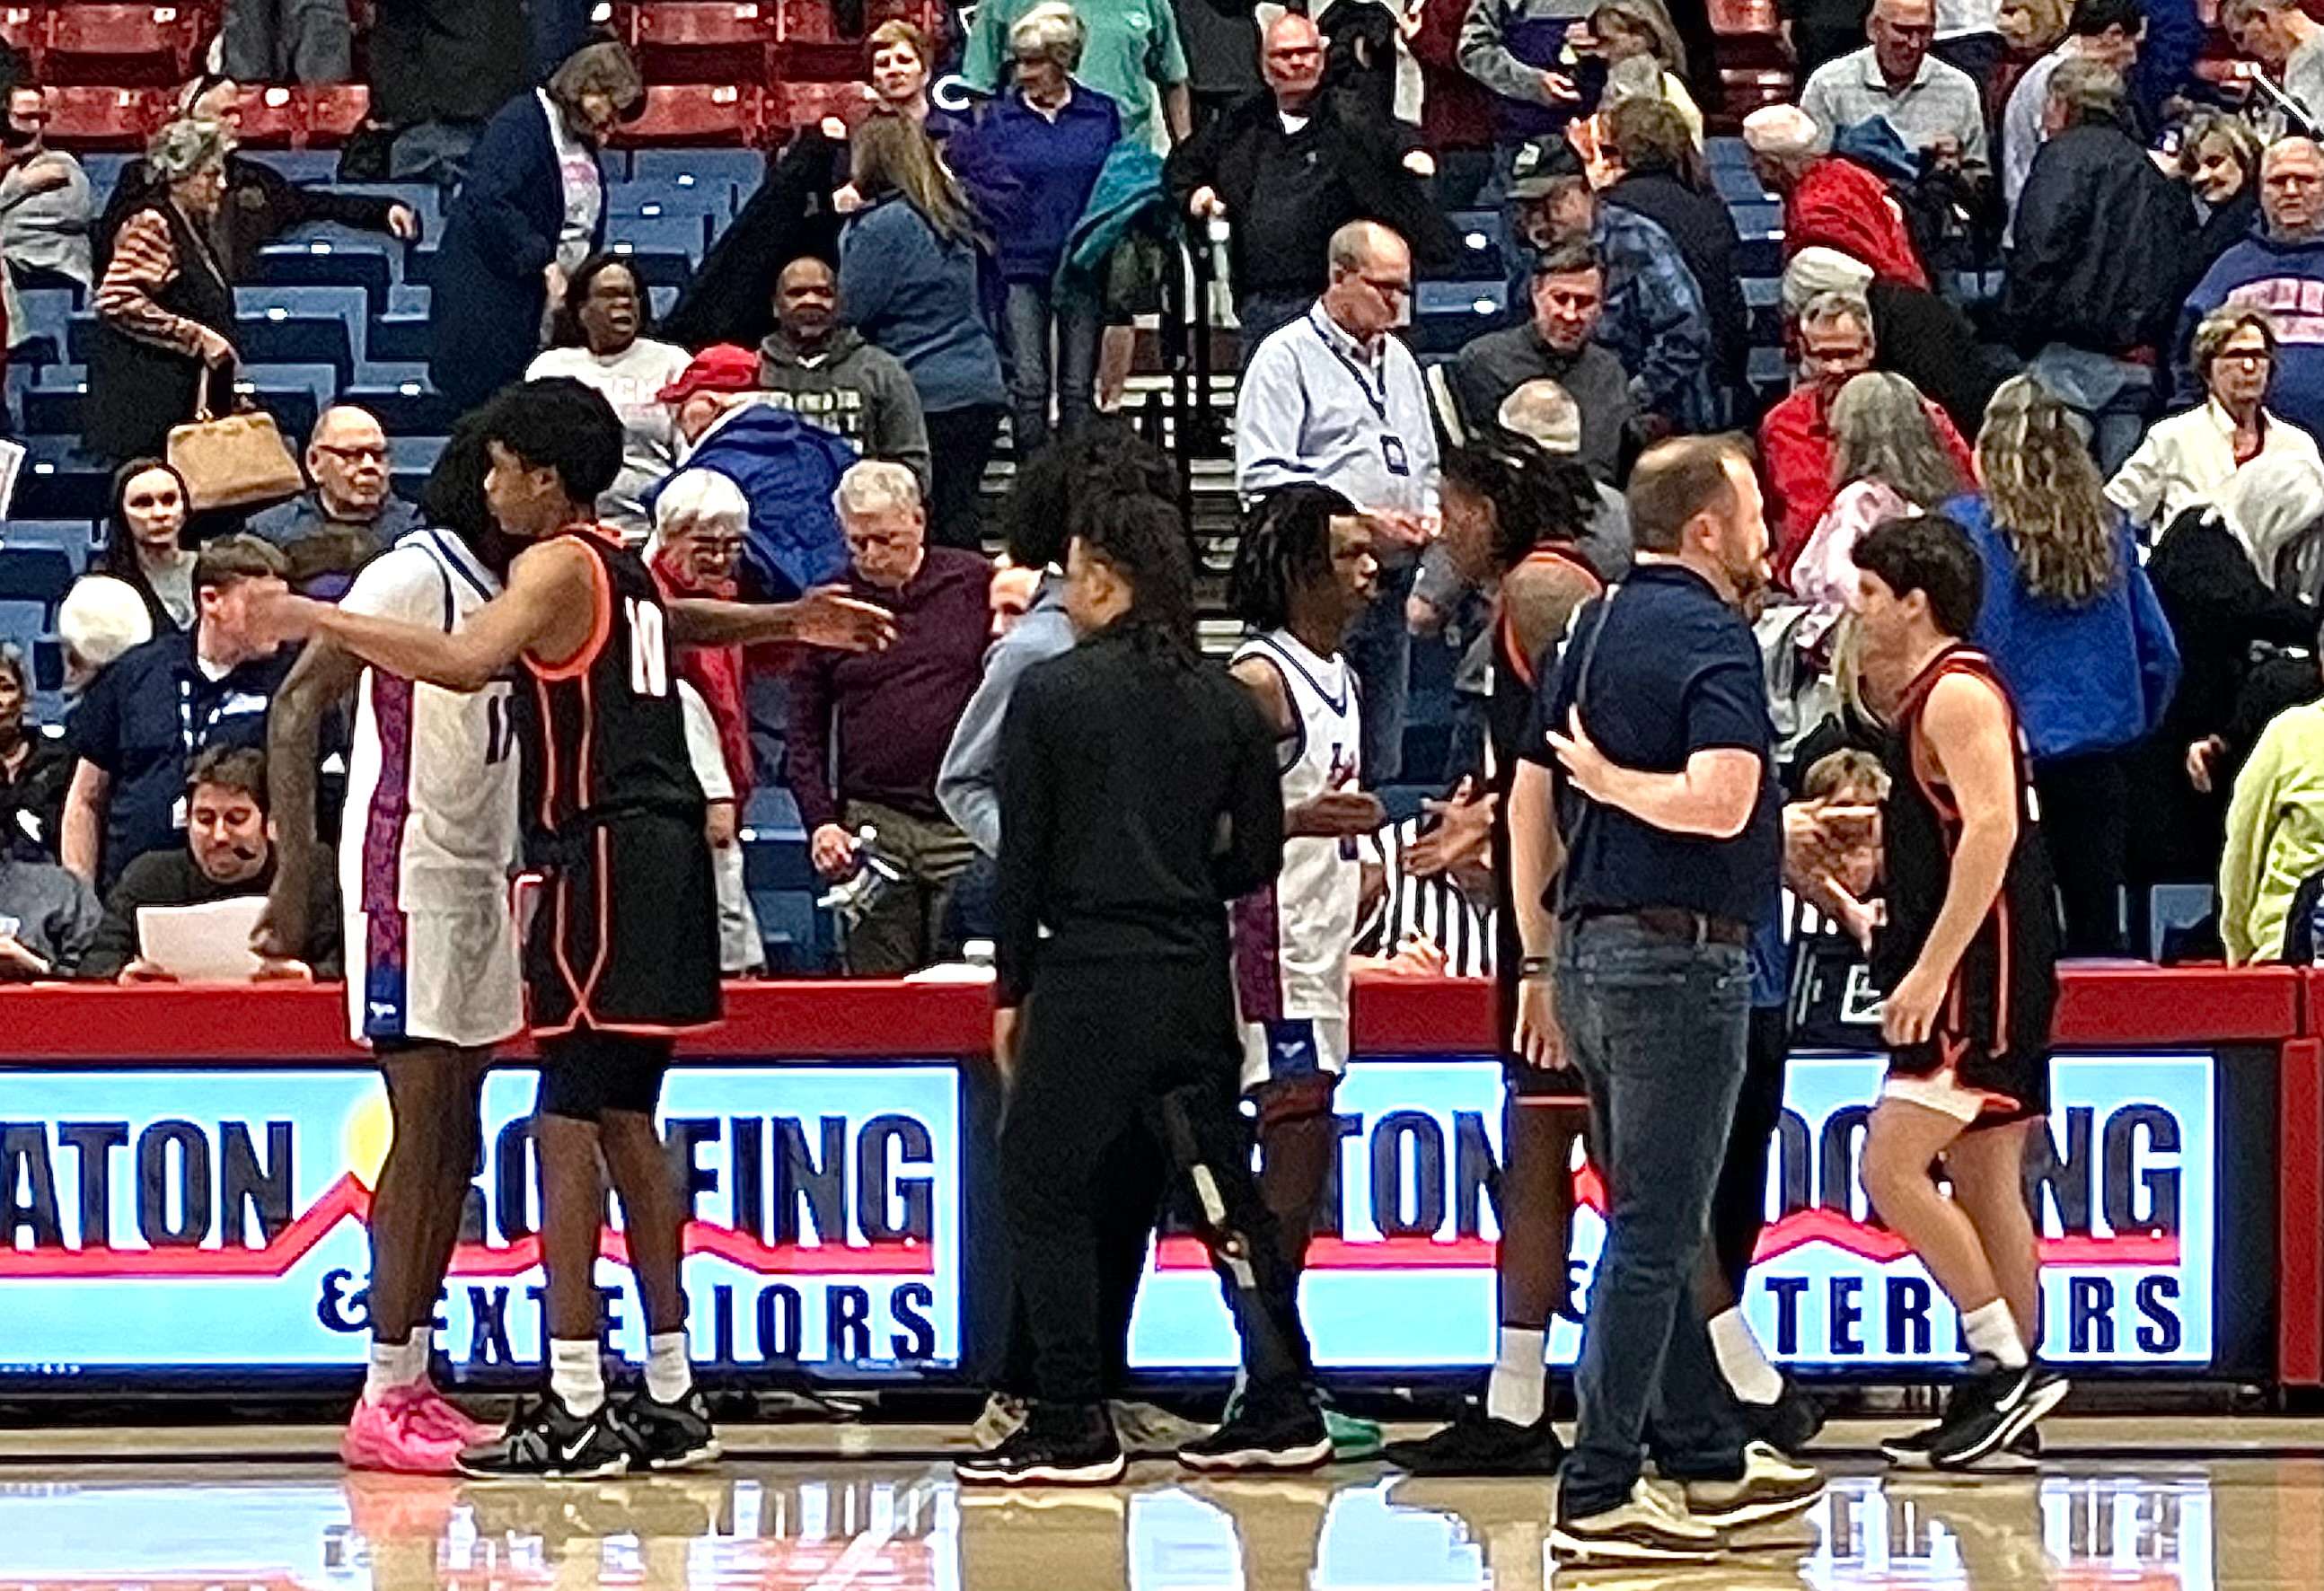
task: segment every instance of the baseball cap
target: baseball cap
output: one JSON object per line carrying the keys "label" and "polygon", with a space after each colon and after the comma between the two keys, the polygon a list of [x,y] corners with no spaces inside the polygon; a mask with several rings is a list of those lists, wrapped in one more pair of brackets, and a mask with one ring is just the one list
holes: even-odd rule
{"label": "baseball cap", "polygon": [[657,393],[659,402],[676,403],[705,392],[748,392],[760,388],[760,362],[757,353],[735,345],[715,345],[701,350],[678,379]]}
{"label": "baseball cap", "polygon": [[1513,199],[1528,200],[1545,197],[1559,181],[1582,178],[1585,174],[1580,156],[1561,135],[1549,135],[1527,141],[1514,152],[1508,193]]}

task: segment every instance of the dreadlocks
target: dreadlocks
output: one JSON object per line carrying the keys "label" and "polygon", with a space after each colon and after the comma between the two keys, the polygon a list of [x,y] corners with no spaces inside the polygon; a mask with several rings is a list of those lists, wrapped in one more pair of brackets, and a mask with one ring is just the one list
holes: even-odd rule
{"label": "dreadlocks", "polygon": [[1493,508],[1493,562],[1499,569],[1513,568],[1535,547],[1544,543],[1572,543],[1582,536],[1599,506],[1595,486],[1586,469],[1574,460],[1551,454],[1530,438],[1497,428],[1446,450],[1440,464],[1443,482],[1479,497]]}
{"label": "dreadlocks", "polygon": [[1149,496],[1176,506],[1177,484],[1171,461],[1120,419],[1102,416],[1073,440],[1043,451],[1018,468],[1003,515],[1006,546],[1011,563],[1034,569],[1063,562],[1068,544],[1084,520],[1114,497]]}
{"label": "dreadlocks", "polygon": [[1089,556],[1105,563],[1128,582],[1132,593],[1130,610],[1108,630],[1191,667],[1199,658],[1192,556],[1176,506],[1146,495],[1118,497],[1077,520],[1074,533]]}
{"label": "dreadlocks", "polygon": [[1282,627],[1289,622],[1292,591],[1302,583],[1326,575],[1332,558],[1331,521],[1336,517],[1352,517],[1360,511],[1341,492],[1317,484],[1301,483],[1278,488],[1259,498],[1244,515],[1226,596],[1231,611],[1260,631]]}

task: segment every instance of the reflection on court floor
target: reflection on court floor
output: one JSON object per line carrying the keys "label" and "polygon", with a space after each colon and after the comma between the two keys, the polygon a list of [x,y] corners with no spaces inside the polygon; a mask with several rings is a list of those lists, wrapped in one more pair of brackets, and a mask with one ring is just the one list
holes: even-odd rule
{"label": "reflection on court floor", "polygon": [[2047,1587],[2074,1591],[2238,1591],[2324,1585],[2324,1460],[2231,1456],[2176,1463],[2091,1458],[2059,1460],[2042,1476],[1957,1480],[1884,1476],[1846,1462],[1822,1507],[1714,1568],[1561,1577],[1545,1554],[1550,1492],[1537,1483],[1404,1480],[1368,1467],[1289,1482],[1185,1482],[1165,1466],[1141,1466],[1125,1490],[997,1498],[962,1493],[941,1465],[881,1461],[736,1465],[716,1475],[560,1487],[345,1476],[318,1465],[0,1466],[0,1591],[1411,1591],[1668,1586],[1706,1591],[1790,1587]]}

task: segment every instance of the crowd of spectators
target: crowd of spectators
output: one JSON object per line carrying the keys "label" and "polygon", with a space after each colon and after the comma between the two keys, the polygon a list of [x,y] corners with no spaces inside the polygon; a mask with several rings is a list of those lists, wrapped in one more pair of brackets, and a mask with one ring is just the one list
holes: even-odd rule
{"label": "crowd of spectators", "polygon": [[[1071,488],[989,560],[983,481],[1004,440],[1027,503],[1057,492],[1057,463],[1176,493],[1111,420],[1132,328],[1180,256],[1217,263],[1241,352],[1232,423],[1234,488],[1244,509],[1288,485],[1331,487],[1367,516],[1381,575],[1347,648],[1364,690],[1364,780],[1451,792],[1466,768],[1406,759],[1415,645],[1474,648],[1502,571],[1451,549],[1445,446],[1515,437],[1585,474],[1599,501],[1580,554],[1609,578],[1631,556],[1618,490],[1640,448],[1668,435],[1752,436],[1774,542],[1764,637],[1779,723],[1801,744],[1877,720],[1848,680],[1853,545],[1886,519],[1941,512],[1966,527],[1987,567],[1977,634],[2015,693],[2047,815],[2076,838],[2055,859],[2070,950],[2146,954],[2148,885],[2214,883],[2230,956],[2282,954],[2300,884],[2324,868],[2324,796],[2315,794],[2318,584],[2324,580],[2324,153],[2297,112],[2324,113],[2324,32],[2288,0],[2227,0],[2220,25],[2282,96],[2198,79],[2176,12],[2131,0],[1786,6],[1796,96],[1737,116],[1699,8],[1646,0],[1450,0],[1397,10],[1364,0],[1264,15],[1203,0],[986,0],[963,39],[886,21],[866,37],[861,106],[797,133],[659,332],[645,279],[607,239],[600,149],[646,92],[624,47],[536,23],[567,45],[489,97],[475,69],[383,103],[387,171],[456,170],[431,277],[432,384],[461,409],[520,376],[570,376],[604,393],[626,429],[623,473],[599,509],[674,592],[777,598],[835,581],[898,613],[893,650],[848,658],[726,648],[683,658],[736,970],[756,966],[739,835],[754,789],[786,789],[826,886],[879,874],[846,909],[851,971],[905,972],[957,951],[996,847],[997,716],[1020,666],[1070,642],[1055,589]],[[116,892],[170,860],[174,893],[235,887],[189,823],[242,777],[287,658],[239,621],[243,588],[276,580],[323,596],[428,516],[390,487],[396,440],[360,406],[328,405],[304,442],[305,492],[252,515],[203,513],[165,454],[171,428],[232,400],[235,289],[266,242],[317,218],[416,238],[408,207],[293,185],[235,145],[240,80],[323,80],[349,69],[337,0],[236,0],[218,61],[103,205],[71,154],[48,147],[41,89],[11,92],[0,209],[10,291],[67,285],[89,295],[88,448],[118,464],[102,552],[63,613],[75,704],[61,740],[33,729],[23,658],[0,668],[0,779],[18,871],[0,873],[0,970],[90,966],[86,889]],[[1503,212],[1508,311],[1438,362],[1406,345],[1417,283],[1462,252],[1447,216],[1454,194]],[[1784,391],[1756,370],[1742,235],[1705,149],[1738,122],[1750,170],[1780,208]],[[467,55],[512,24],[488,4],[463,23]],[[385,16],[371,71],[410,69]],[[1430,820],[1389,840],[1424,856]]]}

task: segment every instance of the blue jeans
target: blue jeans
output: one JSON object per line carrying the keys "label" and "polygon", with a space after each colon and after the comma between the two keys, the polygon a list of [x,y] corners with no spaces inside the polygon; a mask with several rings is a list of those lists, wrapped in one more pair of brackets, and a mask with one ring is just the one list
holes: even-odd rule
{"label": "blue jeans", "polygon": [[1013,447],[1018,459],[1027,459],[1047,447],[1052,437],[1049,413],[1052,389],[1051,334],[1054,326],[1056,339],[1055,381],[1059,431],[1069,441],[1084,428],[1094,409],[1094,388],[1102,322],[1095,306],[1062,299],[1047,282],[1010,282],[1007,288],[1005,305],[1006,343],[1010,362],[1010,382]]}
{"label": "blue jeans", "polygon": [[1608,1191],[1608,1233],[1590,1290],[1577,1385],[1580,1411],[1576,1441],[1563,1474],[1560,1516],[1583,1519],[1624,1504],[1639,1476],[1649,1423],[1663,1475],[1671,1479],[1733,1479],[1741,1473],[1743,1433],[1736,1407],[1717,1366],[1693,1284],[1747,1059],[1749,988],[1748,949],[1660,933],[1624,915],[1573,922],[1561,939],[1556,971],[1558,1016],[1571,1057],[1589,1085],[1593,1153]]}
{"label": "blue jeans", "polygon": [[[1345,650],[1361,687],[1361,781],[1364,788],[1376,790],[1397,780],[1402,772],[1403,739],[1411,672],[1411,638],[1405,610],[1417,570],[1416,559],[1396,568],[1384,568],[1379,573],[1376,596],[1358,619],[1346,639]],[[1435,782],[1443,770],[1416,770],[1421,783]]]}
{"label": "blue jeans", "polygon": [[2025,369],[2091,426],[2090,445],[2102,477],[2110,479],[2136,447],[2144,433],[2154,393],[2156,370],[2152,366],[2056,343],[2043,347]]}

